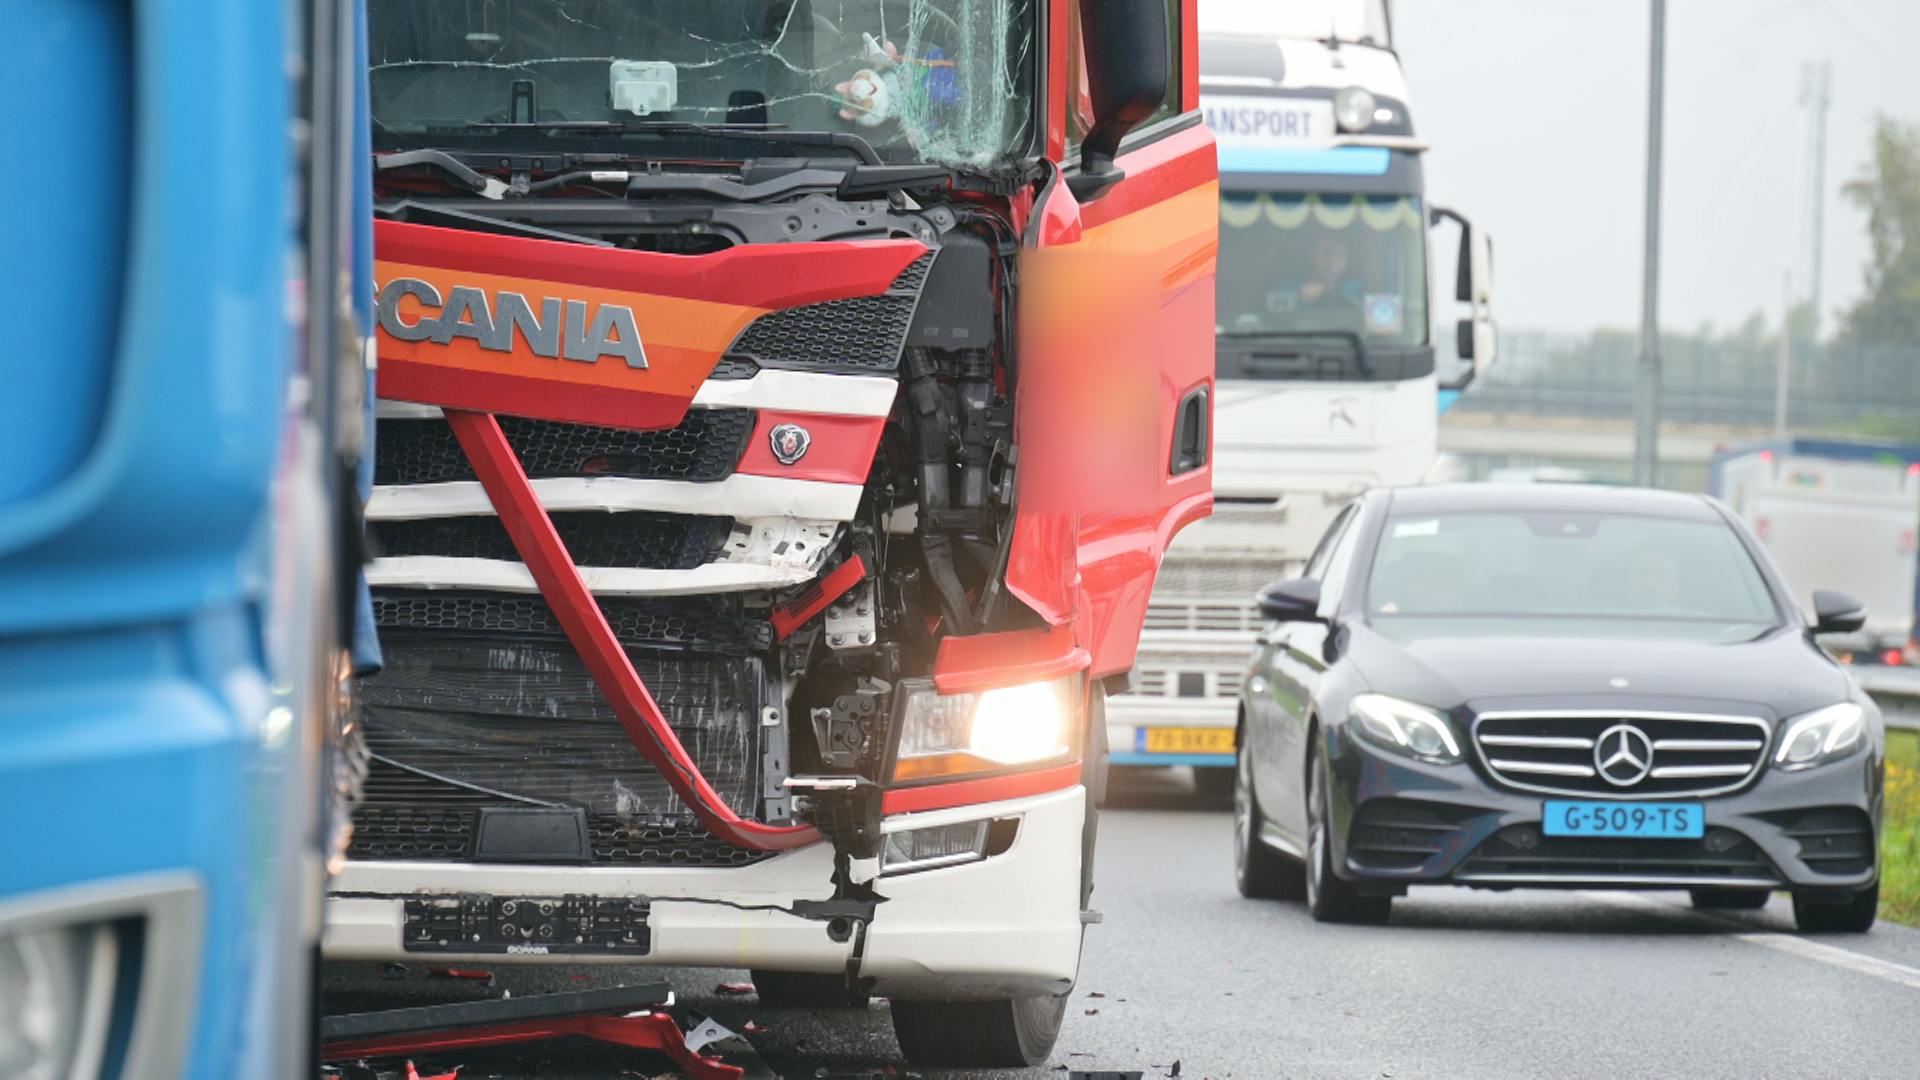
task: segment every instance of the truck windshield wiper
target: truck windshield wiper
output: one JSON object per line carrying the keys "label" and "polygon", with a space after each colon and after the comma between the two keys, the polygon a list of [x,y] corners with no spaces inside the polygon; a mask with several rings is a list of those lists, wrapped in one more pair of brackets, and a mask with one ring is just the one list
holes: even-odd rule
{"label": "truck windshield wiper", "polygon": [[781,126],[752,123],[725,123],[713,124],[688,121],[473,121],[466,124],[468,130],[493,131],[552,131],[572,134],[613,135],[695,136],[837,149],[853,154],[867,165],[882,165],[882,161],[869,143],[858,135],[840,132],[792,131]]}
{"label": "truck windshield wiper", "polygon": [[1232,340],[1266,340],[1335,339],[1350,344],[1361,369],[1370,373],[1372,369],[1372,360],[1363,337],[1355,331],[1334,329],[1322,330],[1276,330],[1240,330],[1216,332],[1216,338]]}
{"label": "truck windshield wiper", "polygon": [[451,155],[435,149],[421,149],[408,151],[375,155],[376,172],[421,165],[434,167],[454,178],[460,184],[489,199],[500,200],[508,190],[508,183],[478,172]]}

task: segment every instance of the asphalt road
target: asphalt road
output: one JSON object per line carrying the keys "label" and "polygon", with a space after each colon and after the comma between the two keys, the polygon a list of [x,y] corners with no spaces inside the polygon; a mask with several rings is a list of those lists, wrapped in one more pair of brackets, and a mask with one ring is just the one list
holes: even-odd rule
{"label": "asphalt road", "polygon": [[[1784,896],[1759,913],[1711,917],[1690,912],[1678,894],[1417,891],[1397,902],[1388,927],[1321,927],[1297,903],[1244,901],[1232,888],[1228,815],[1194,797],[1179,772],[1123,776],[1102,827],[1095,901],[1106,921],[1090,929],[1082,975],[1050,1067],[1023,1072],[932,1075],[1059,1077],[1063,1070],[1132,1070],[1179,1077],[1920,1076],[1920,930],[1882,925],[1867,935],[1800,938]],[[667,971],[682,999],[739,1030],[751,1021],[762,1030],[751,1039],[768,1065],[790,1078],[905,1074],[882,1004],[862,1012],[761,1008],[754,998],[716,995],[716,984],[745,973]],[[398,979],[361,966],[329,975],[331,1010],[494,995],[499,989],[410,972]],[[536,1058],[474,1060],[462,1075],[627,1076],[611,1056],[546,1052]],[[517,994],[660,976],[645,970],[502,969],[502,984]]]}

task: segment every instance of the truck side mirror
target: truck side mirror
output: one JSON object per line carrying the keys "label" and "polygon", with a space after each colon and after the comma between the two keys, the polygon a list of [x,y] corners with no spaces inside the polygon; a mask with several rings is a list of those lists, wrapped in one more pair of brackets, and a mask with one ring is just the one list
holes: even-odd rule
{"label": "truck side mirror", "polygon": [[1093,122],[1081,145],[1081,171],[1068,180],[1069,189],[1082,205],[1099,197],[1126,175],[1113,163],[1123,137],[1158,108],[1166,97],[1171,78],[1166,0],[1080,0],[1079,12]]}
{"label": "truck side mirror", "polygon": [[1451,209],[1436,207],[1431,211],[1431,224],[1450,222],[1458,226],[1460,234],[1453,298],[1468,307],[1468,317],[1458,320],[1455,330],[1457,355],[1462,360],[1471,362],[1463,373],[1443,384],[1441,389],[1462,390],[1491,366],[1497,350],[1497,333],[1492,311],[1492,254],[1490,237],[1463,215]]}
{"label": "truck side mirror", "polygon": [[1319,615],[1320,587],[1318,582],[1307,578],[1295,578],[1269,584],[1256,595],[1256,604],[1264,619],[1279,622],[1299,622],[1322,621]]}
{"label": "truck side mirror", "polygon": [[1834,590],[1820,589],[1813,592],[1815,623],[1813,631],[1816,635],[1835,633],[1850,633],[1859,631],[1864,627],[1868,613],[1865,606],[1849,595]]}

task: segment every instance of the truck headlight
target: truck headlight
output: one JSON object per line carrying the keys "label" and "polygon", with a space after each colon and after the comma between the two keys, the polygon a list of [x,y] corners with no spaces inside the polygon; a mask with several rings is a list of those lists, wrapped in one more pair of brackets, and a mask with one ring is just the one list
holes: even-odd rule
{"label": "truck headlight", "polygon": [[1774,758],[1775,766],[1785,771],[1797,771],[1845,756],[1862,745],[1865,728],[1865,711],[1859,704],[1843,702],[1809,712],[1790,721],[1778,743]]}
{"label": "truck headlight", "polygon": [[903,684],[896,758],[891,777],[896,783],[955,778],[972,774],[1019,771],[1065,763],[1078,758],[1081,730],[1078,677],[992,689],[979,693],[940,695],[929,685]]}
{"label": "truck headlight", "polygon": [[1333,100],[1335,119],[1340,130],[1353,133],[1362,132],[1372,125],[1375,119],[1376,101],[1370,92],[1358,86],[1349,86],[1338,91]]}
{"label": "truck headlight", "polygon": [[0,1076],[25,1080],[63,1080],[70,1076],[95,1076],[100,1072],[111,1020],[117,964],[117,937],[110,923],[91,923],[79,926],[0,932]]}
{"label": "truck headlight", "polygon": [[1449,764],[1462,760],[1459,746],[1445,717],[1433,709],[1384,694],[1362,693],[1353,697],[1349,704],[1349,713],[1355,729],[1368,740],[1386,749],[1429,762]]}

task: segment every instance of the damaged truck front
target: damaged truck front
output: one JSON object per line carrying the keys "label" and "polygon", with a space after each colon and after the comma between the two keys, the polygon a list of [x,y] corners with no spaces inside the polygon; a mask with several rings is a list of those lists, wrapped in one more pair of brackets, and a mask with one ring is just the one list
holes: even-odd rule
{"label": "damaged truck front", "polygon": [[370,4],[380,400],[369,572],[386,667],[356,686],[370,769],[356,812],[351,857],[328,902],[327,955],[752,967],[764,998],[889,996],[902,1048],[914,1062],[1009,1064],[1045,1059],[1078,968],[1104,759],[1104,689],[1127,678],[1159,555],[1176,530],[1208,511],[1216,177],[1212,140],[1198,120],[1192,0],[489,0]]}

